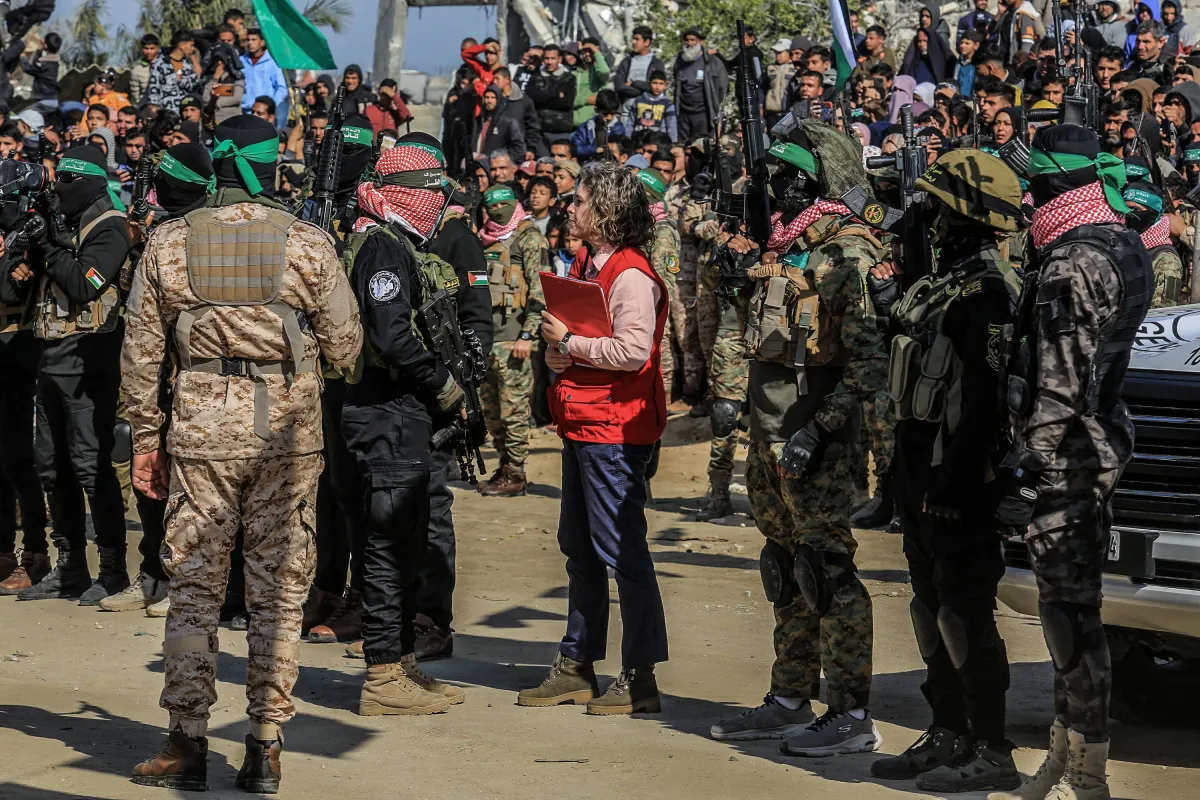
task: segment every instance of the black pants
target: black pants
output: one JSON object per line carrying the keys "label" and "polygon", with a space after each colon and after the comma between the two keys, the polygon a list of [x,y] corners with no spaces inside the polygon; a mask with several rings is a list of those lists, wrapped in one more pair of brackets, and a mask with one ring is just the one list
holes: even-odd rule
{"label": "black pants", "polygon": [[34,401],[41,348],[41,342],[28,330],[0,335],[0,459],[0,553],[14,552],[16,543],[16,514],[18,501],[21,511],[23,548],[30,553],[47,554],[45,501],[35,465],[34,448]]}
{"label": "black pants", "polygon": [[[90,508],[98,547],[124,551],[126,546],[125,509],[120,485],[111,461],[120,377],[118,373],[108,371],[73,375],[47,374],[44,370],[37,379],[35,455],[42,486],[48,498],[53,527],[52,540],[60,550],[81,554],[86,550],[84,495]],[[52,356],[48,345],[43,363]]]}
{"label": "black pants", "polygon": [[169,580],[162,564],[160,552],[165,534],[165,522],[166,500],[160,500],[148,497],[135,488],[134,492],[137,511],[142,527],[142,537],[138,547],[141,558],[140,572],[152,578],[165,581]]}
{"label": "black pants", "polygon": [[689,113],[680,111],[677,117],[679,141],[688,145],[697,138],[713,135],[713,126],[707,112]]}
{"label": "black pants", "polygon": [[450,629],[453,618],[452,604],[455,580],[456,544],[452,513],[453,494],[449,484],[449,474],[454,457],[452,453],[440,450],[432,452],[432,468],[429,486],[430,508],[427,544],[418,577],[417,613],[427,616],[441,629]]}
{"label": "black pants", "polygon": [[322,397],[325,466],[318,482],[316,533],[318,559],[314,585],[327,592],[340,596],[346,587],[347,567],[351,573],[351,588],[362,590],[362,498],[359,480],[353,457],[349,451],[342,430],[342,412],[346,387],[343,380],[327,380]]}
{"label": "black pants", "polygon": [[348,448],[355,457],[362,483],[365,536],[363,559],[364,593],[363,635],[365,660],[369,664],[395,663],[414,650],[417,576],[427,543],[430,508],[430,486],[432,425],[428,413],[395,400],[369,405],[355,405],[350,396],[343,409],[342,426]]}
{"label": "black pants", "polygon": [[990,513],[994,507],[983,485],[973,496],[980,498],[979,507],[964,509],[965,521],[955,524],[937,522],[921,509],[927,486],[921,479],[930,470],[904,463],[904,443],[899,441],[895,466],[897,505],[903,531],[903,549],[909,565],[914,601],[922,603],[929,618],[937,619],[944,606],[962,626],[959,649],[967,654],[957,668],[943,631],[939,642],[937,632],[923,644],[919,630],[918,637],[928,674],[922,690],[933,711],[933,724],[996,746],[1004,746],[1005,694],[1009,685],[1009,666],[1004,644],[996,628],[994,614],[997,585],[1004,572],[1001,542]]}

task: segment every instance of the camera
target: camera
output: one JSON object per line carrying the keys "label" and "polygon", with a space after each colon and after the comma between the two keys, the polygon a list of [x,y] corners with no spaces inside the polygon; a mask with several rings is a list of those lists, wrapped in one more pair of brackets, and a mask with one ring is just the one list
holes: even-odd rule
{"label": "camera", "polygon": [[41,164],[25,162],[8,159],[0,162],[0,198],[8,197],[14,195],[22,195],[26,197],[33,197],[45,190],[50,182],[49,171]]}

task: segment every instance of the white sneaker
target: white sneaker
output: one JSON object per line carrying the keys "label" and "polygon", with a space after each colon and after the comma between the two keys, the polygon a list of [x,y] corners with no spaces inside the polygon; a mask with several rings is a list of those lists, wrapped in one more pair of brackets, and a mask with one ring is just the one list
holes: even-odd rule
{"label": "white sneaker", "polygon": [[146,607],[145,611],[146,617],[161,618],[166,616],[170,608],[170,602],[169,597],[162,597],[164,598]]}

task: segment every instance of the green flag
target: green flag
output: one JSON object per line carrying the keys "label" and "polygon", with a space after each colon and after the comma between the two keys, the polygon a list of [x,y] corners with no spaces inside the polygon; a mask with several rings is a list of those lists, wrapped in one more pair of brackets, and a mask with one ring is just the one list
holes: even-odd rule
{"label": "green flag", "polygon": [[311,70],[336,69],[336,64],[324,35],[287,0],[253,0],[254,12],[274,61],[283,69]]}

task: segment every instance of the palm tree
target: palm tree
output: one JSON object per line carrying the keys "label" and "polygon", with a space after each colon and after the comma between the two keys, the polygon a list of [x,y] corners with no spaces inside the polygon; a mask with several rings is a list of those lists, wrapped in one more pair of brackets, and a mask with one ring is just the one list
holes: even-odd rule
{"label": "palm tree", "polygon": [[108,53],[106,45],[110,39],[103,20],[106,10],[106,0],[85,0],[79,8],[69,30],[68,43],[63,50],[66,62],[70,67],[82,68],[92,64],[106,64]]}
{"label": "palm tree", "polygon": [[352,14],[349,0],[310,0],[303,11],[303,15],[314,25],[319,28],[327,27],[336,33],[341,33]]}

